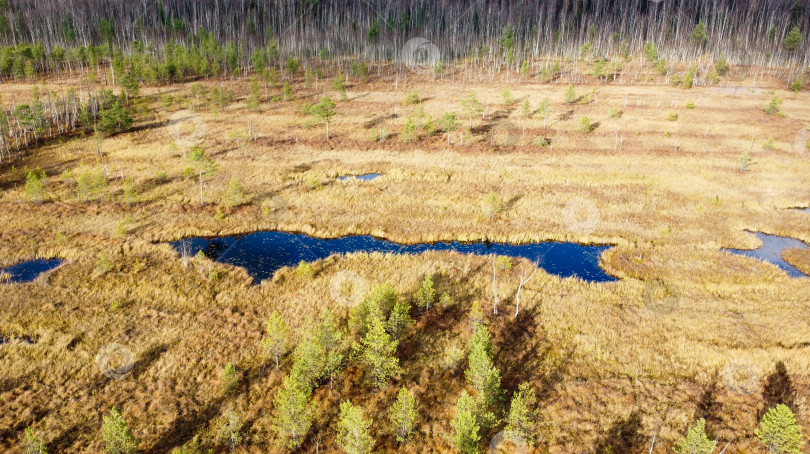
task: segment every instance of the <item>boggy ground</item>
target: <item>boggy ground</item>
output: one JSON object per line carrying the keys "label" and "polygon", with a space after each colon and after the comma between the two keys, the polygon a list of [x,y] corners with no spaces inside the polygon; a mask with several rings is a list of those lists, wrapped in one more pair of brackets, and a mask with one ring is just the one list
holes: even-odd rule
{"label": "boggy ground", "polygon": [[[804,427],[810,426],[810,285],[807,278],[793,279],[774,266],[724,252],[723,248],[755,248],[758,242],[746,230],[790,236],[810,242],[810,215],[789,209],[810,205],[810,158],[799,146],[810,120],[809,94],[786,92],[777,82],[745,81],[690,89],[645,85],[576,86],[592,103],[563,103],[564,85],[513,81],[514,107],[501,104],[502,82],[474,86],[410,77],[407,82],[352,83],[325,140],[325,127],[301,113],[302,103],[315,101],[323,92],[296,80],[293,101],[263,101],[258,112],[244,108],[247,80],[222,83],[236,92],[238,100],[222,111],[186,110],[190,84],[142,90],[147,97],[134,131],[104,139],[102,162],[90,136],[46,144],[15,163],[16,169],[41,166],[49,175],[46,204],[24,202],[22,172],[4,166],[0,184],[0,266],[35,257],[64,257],[67,263],[33,284],[0,286],[0,335],[37,337],[36,345],[15,341],[0,346],[0,445],[5,451],[20,442],[22,430],[33,425],[54,452],[95,452],[101,450],[101,417],[113,404],[122,410],[145,452],[165,452],[198,436],[204,445],[225,450],[214,438],[216,421],[231,402],[244,414],[244,452],[273,451],[272,397],[292,360],[285,359],[280,373],[258,355],[264,318],[277,309],[297,331],[324,306],[347,313],[330,294],[330,280],[342,270],[353,270],[369,285],[391,281],[403,299],[409,299],[426,273],[435,274],[439,292],[448,291],[452,304],[413,314],[419,320],[397,351],[404,372],[380,392],[362,383],[361,370],[350,364],[331,389],[327,383],[315,391],[319,415],[303,451],[338,452],[334,438],[339,402],[348,399],[366,409],[379,452],[452,452],[450,419],[464,382],[464,362],[447,370],[440,361],[446,345],[465,345],[469,335],[466,313],[475,299],[484,302],[507,397],[522,381],[529,381],[541,397],[538,452],[647,452],[653,435],[658,433],[655,453],[667,452],[693,419],[703,416],[727,453],[764,452],[752,435],[762,409],[787,397]],[[194,259],[187,267],[166,241],[190,235],[232,234],[265,229],[298,231],[319,236],[371,234],[402,242],[487,239],[517,242],[554,240],[617,245],[602,256],[602,267],[621,280],[597,285],[538,273],[521,295],[521,313],[512,318],[520,266],[499,278],[500,312],[492,315],[491,265],[486,258],[431,252],[416,256],[354,254],[313,263],[314,278],[307,279],[286,268],[255,287],[244,270]],[[463,126],[448,139],[442,132],[407,145],[396,137],[408,114],[419,121],[460,109],[459,98],[472,90],[486,106],[485,118],[474,118],[471,136]],[[200,207],[198,180],[184,176],[186,146],[166,128],[169,117],[179,121],[182,137],[203,123],[202,145],[220,166],[205,182],[206,207]],[[420,407],[417,432],[411,444],[399,448],[386,427],[387,409],[402,384],[415,393]],[[103,200],[79,202],[73,184],[59,175],[82,166],[101,166],[111,178]],[[113,341],[131,350],[135,362],[131,374],[120,381],[104,376],[94,362],[100,348]],[[521,118],[521,102],[528,96],[532,105],[548,97],[554,108],[547,121]],[[226,362],[234,363],[242,378],[237,395],[222,395],[219,373]],[[241,182],[250,203],[234,208],[224,207],[225,187],[232,178]],[[782,116],[762,113],[773,89],[784,100]],[[335,176],[372,172],[384,174],[372,182],[336,182]],[[788,250],[787,261],[810,271],[810,252]],[[124,202],[121,175],[135,179],[137,203]],[[499,210],[491,219],[484,210],[488,193],[497,194]],[[750,149],[753,162],[748,172],[737,171],[740,154]],[[589,135],[576,131],[583,115],[597,126]],[[425,99],[419,107],[402,103],[412,90]],[[790,388],[775,370],[779,360],[785,362]],[[552,145],[538,148],[530,143],[540,135]],[[168,93],[176,98],[168,108],[157,99]],[[10,90],[26,94],[31,86],[10,85]],[[250,123],[256,140],[243,140]],[[485,444],[499,428],[481,436]],[[656,296],[663,287],[671,297]]]}

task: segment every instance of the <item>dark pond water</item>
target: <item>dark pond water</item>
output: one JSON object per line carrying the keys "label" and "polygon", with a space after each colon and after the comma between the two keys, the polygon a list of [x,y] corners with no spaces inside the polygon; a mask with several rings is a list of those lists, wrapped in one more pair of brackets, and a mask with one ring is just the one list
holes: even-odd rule
{"label": "dark pond water", "polygon": [[802,277],[807,276],[782,258],[782,251],[786,249],[796,248],[797,249],[808,249],[807,245],[799,240],[792,238],[755,232],[755,236],[762,242],[762,246],[756,250],[724,249],[729,252],[754,258],[768,262],[778,266],[786,272],[790,277]]}
{"label": "dark pond water", "polygon": [[374,173],[369,174],[355,175],[349,175],[338,177],[338,181],[343,181],[347,180],[354,179],[365,181],[369,181],[374,179],[380,176],[382,174]]}
{"label": "dark pond water", "polygon": [[549,242],[519,245],[500,243],[477,243],[443,242],[406,245],[370,236],[351,236],[333,239],[318,239],[300,233],[274,232],[260,232],[239,236],[208,238],[190,238],[170,243],[182,254],[183,244],[192,256],[201,250],[208,257],[216,261],[242,267],[258,282],[272,276],[275,271],[285,266],[295,266],[301,261],[311,262],[326,258],[331,255],[355,252],[376,252],[406,254],[417,254],[427,251],[454,251],[464,254],[486,255],[493,254],[526,258],[533,261],[539,261],[541,267],[549,273],[562,277],[577,277],[588,282],[604,282],[617,280],[604,272],[598,265],[599,256],[611,246],[588,246],[571,243],[557,243]]}
{"label": "dark pond water", "polygon": [[61,259],[38,259],[20,263],[4,269],[0,269],[0,271],[11,276],[10,283],[25,283],[34,281],[39,275],[55,268],[63,262]]}

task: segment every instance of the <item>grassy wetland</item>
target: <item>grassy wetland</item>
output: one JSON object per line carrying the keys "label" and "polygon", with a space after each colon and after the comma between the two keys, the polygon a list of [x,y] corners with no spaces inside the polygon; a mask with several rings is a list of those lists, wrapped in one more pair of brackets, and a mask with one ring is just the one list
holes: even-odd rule
{"label": "grassy wetland", "polygon": [[[248,60],[223,74],[152,80],[126,49],[120,63],[114,51],[76,70],[52,70],[20,56],[23,77],[2,76],[0,106],[7,120],[0,162],[0,269],[37,258],[61,258],[64,263],[29,283],[0,283],[0,450],[34,452],[382,452],[717,453],[807,453],[810,399],[810,277],[790,277],[777,266],[726,251],[760,247],[754,231],[810,242],[810,201],[810,77],[803,52],[786,53],[790,30],[779,30],[772,64],[714,51],[663,61],[663,43],[654,56],[643,42],[625,53],[602,49],[599,37],[543,58],[520,52],[490,61],[469,56],[425,63],[330,55],[304,56],[282,46],[258,68]],[[352,253],[281,269],[258,283],[244,269],[176,250],[169,242],[184,238],[230,236],[259,231],[297,232],[324,239],[363,234],[407,244],[439,241],[562,242],[613,246],[599,257],[600,267],[617,281],[596,283],[548,274],[539,261],[432,251],[416,255]],[[779,446],[768,444],[768,417],[785,407],[796,421]],[[782,259],[810,275],[810,249],[785,249]],[[704,449],[682,448],[702,419]],[[52,117],[28,129],[32,108],[39,102]],[[489,44],[509,52],[508,31]],[[381,176],[368,181],[337,177],[373,173]]]}

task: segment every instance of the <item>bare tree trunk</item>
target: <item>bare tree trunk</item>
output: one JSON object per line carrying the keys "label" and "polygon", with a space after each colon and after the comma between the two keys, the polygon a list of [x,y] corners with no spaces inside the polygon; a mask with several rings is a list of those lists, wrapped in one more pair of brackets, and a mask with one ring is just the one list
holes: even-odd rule
{"label": "bare tree trunk", "polygon": [[190,246],[187,240],[182,240],[181,245],[182,255],[182,259],[184,267],[188,266],[190,251]]}
{"label": "bare tree trunk", "polygon": [[519,310],[520,297],[520,293],[524,285],[528,283],[534,276],[539,269],[539,264],[535,262],[535,269],[533,273],[526,279],[524,279],[525,275],[525,270],[521,265],[521,277],[519,286],[516,295],[516,308],[514,316],[515,318],[518,316]]}
{"label": "bare tree trunk", "polygon": [[496,283],[496,255],[493,254],[492,264],[493,268],[493,312],[496,316],[498,314],[497,309],[498,299]]}
{"label": "bare tree trunk", "polygon": [[203,185],[202,176],[202,170],[200,170],[199,176],[200,192],[201,202],[201,206],[205,207],[204,206]]}

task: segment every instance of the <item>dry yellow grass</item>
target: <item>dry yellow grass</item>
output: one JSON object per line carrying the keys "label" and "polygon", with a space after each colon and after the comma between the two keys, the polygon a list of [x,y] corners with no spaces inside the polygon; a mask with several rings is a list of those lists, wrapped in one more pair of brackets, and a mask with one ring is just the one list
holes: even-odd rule
{"label": "dry yellow grass", "polygon": [[[407,146],[394,135],[416,107],[401,104],[411,89],[425,98],[424,113],[435,118],[458,107],[469,86],[439,83],[392,86],[349,86],[349,102],[341,102],[327,143],[324,129],[300,113],[301,102],[318,94],[297,84],[298,101],[262,104],[261,112],[247,112],[241,99],[223,112],[199,112],[206,129],[202,145],[221,167],[205,184],[207,206],[200,209],[197,180],[182,177],[187,164],[164,124],[179,107],[164,110],[154,101],[157,116],[142,130],[105,139],[101,164],[89,137],[43,146],[16,167],[42,167],[49,173],[48,204],[23,203],[20,177],[4,167],[0,182],[0,267],[34,257],[64,256],[68,263],[33,285],[0,285],[0,334],[39,336],[37,345],[3,344],[0,359],[0,446],[8,450],[31,424],[56,451],[91,452],[101,450],[100,418],[113,404],[122,409],[146,451],[163,452],[197,435],[210,443],[214,421],[232,399],[247,418],[245,452],[266,452],[272,448],[272,395],[281,377],[257,357],[265,316],[278,309],[296,330],[325,306],[346,313],[329,295],[329,280],[340,270],[352,270],[372,284],[389,281],[408,299],[425,273],[437,273],[439,290],[448,292],[456,304],[423,316],[399,351],[405,373],[379,393],[356,383],[360,373],[351,365],[334,390],[322,386],[315,395],[322,415],[306,448],[333,451],[337,403],[349,396],[380,423],[374,429],[382,450],[395,450],[393,439],[384,430],[385,408],[400,385],[413,386],[420,405],[419,434],[407,452],[449,451],[449,423],[464,373],[434,370],[446,343],[466,341],[465,314],[475,298],[491,305],[491,272],[484,258],[432,252],[417,257],[368,254],[333,257],[314,264],[315,278],[307,281],[287,269],[254,287],[245,271],[213,263],[222,278],[210,279],[207,263],[184,266],[171,247],[160,242],[191,235],[217,235],[276,228],[326,237],[367,233],[401,242],[485,239],[516,242],[551,240],[617,245],[602,256],[602,267],[621,281],[593,285],[540,272],[522,294],[523,312],[516,322],[510,315],[518,276],[501,277],[502,312],[491,320],[503,381],[511,390],[524,380],[533,381],[544,400],[540,452],[591,452],[636,409],[642,414],[639,432],[646,441],[660,428],[661,454],[683,432],[708,393],[719,402],[709,421],[721,440],[736,440],[728,452],[758,452],[752,435],[762,396],[739,393],[724,386],[723,373],[734,360],[755,365],[762,383],[777,361],[784,361],[796,387],[798,419],[810,426],[810,343],[810,286],[807,279],[791,279],[775,267],[721,251],[725,248],[755,248],[758,242],[747,230],[790,236],[810,243],[809,215],[789,208],[810,205],[810,158],[792,148],[798,133],[810,124],[808,93],[793,94],[772,85],[729,93],[726,87],[684,89],[644,86],[576,87],[581,95],[596,87],[595,103],[564,105],[561,85],[512,84],[515,107],[499,106],[502,84],[473,87],[487,109],[487,118],[474,120],[474,142],[461,146],[457,132],[448,148],[443,133]],[[111,177],[105,201],[80,203],[59,174],[82,164],[103,167]],[[111,341],[127,346],[136,360],[132,375],[120,382],[103,376],[93,361],[99,349]],[[252,203],[225,211],[225,220],[214,219],[226,186],[232,177],[242,184]],[[576,199],[599,210],[593,230],[571,228],[565,206]],[[519,103],[528,95],[534,105],[547,96],[555,108],[545,130],[541,120],[521,120]],[[222,398],[218,373],[227,361],[242,371],[242,392],[236,397]],[[674,303],[663,308],[645,299],[645,283],[657,278],[678,293]],[[489,146],[488,125],[499,128],[519,134],[516,146]],[[122,199],[121,173],[135,179],[140,201],[129,207]],[[783,100],[784,117],[762,113],[772,88]],[[490,221],[481,206],[492,190],[502,202],[502,210]],[[336,175],[382,172],[383,176],[370,182],[336,182]],[[807,251],[787,251],[786,260],[808,271]],[[750,148],[754,136],[750,172],[736,171],[739,155]],[[257,137],[243,149],[233,134],[247,131],[249,121]],[[590,135],[576,132],[582,115],[600,124]],[[94,276],[100,253],[115,265],[105,276]],[[187,95],[187,85],[145,90]],[[540,149],[529,143],[540,134],[554,146]],[[390,136],[382,143],[369,139],[382,126]],[[229,84],[241,95],[247,91],[246,81]],[[611,106],[624,112],[619,120],[608,115]],[[774,138],[774,150],[761,147],[767,138]],[[117,234],[118,222],[125,222],[125,235]],[[695,110],[683,107],[695,99]]]}

